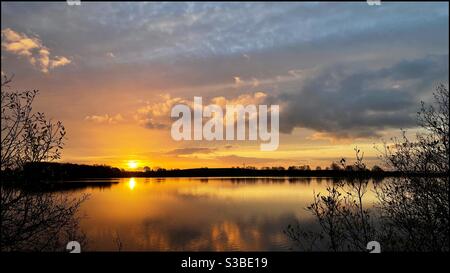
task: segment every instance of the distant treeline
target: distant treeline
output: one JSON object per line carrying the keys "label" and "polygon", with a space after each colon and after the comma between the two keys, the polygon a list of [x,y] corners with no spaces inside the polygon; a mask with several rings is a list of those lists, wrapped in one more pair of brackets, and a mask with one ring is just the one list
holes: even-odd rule
{"label": "distant treeline", "polygon": [[440,176],[441,174],[404,173],[391,171],[385,171],[378,167],[370,169],[339,168],[336,164],[333,168],[322,169],[318,168],[312,170],[308,167],[302,166],[285,168],[281,167],[267,167],[259,169],[253,167],[239,168],[241,167],[225,168],[206,168],[182,169],[174,169],[168,170],[160,168],[153,170],[147,167],[142,171],[128,171],[114,167],[103,165],[86,165],[66,163],[40,162],[38,163],[28,163],[24,165],[21,171],[2,171],[2,178],[8,180],[22,179],[32,181],[59,180],[90,178],[111,178],[134,177],[247,177],[256,177],[261,176],[265,177],[276,176],[319,177],[377,177],[379,178],[391,176]]}
{"label": "distant treeline", "polygon": [[40,181],[45,180],[59,180],[85,178],[102,178],[125,177],[126,173],[122,169],[104,165],[90,165],[66,163],[44,162],[37,162],[33,163],[28,163],[24,164],[21,170],[8,170],[2,171],[2,176],[4,180],[13,179],[36,180]]}
{"label": "distant treeline", "polygon": [[364,170],[351,170],[345,169],[333,170],[329,169],[323,170],[308,170],[289,168],[265,168],[261,169],[243,168],[236,167],[238,168],[204,168],[188,169],[178,170],[180,169],[171,170],[159,169],[154,171],[140,172],[135,176],[148,177],[272,177],[270,176],[277,177],[283,176],[290,177],[344,177],[379,178],[388,177],[411,176],[444,176],[447,174],[413,173],[403,173],[395,171],[375,171],[366,169]]}

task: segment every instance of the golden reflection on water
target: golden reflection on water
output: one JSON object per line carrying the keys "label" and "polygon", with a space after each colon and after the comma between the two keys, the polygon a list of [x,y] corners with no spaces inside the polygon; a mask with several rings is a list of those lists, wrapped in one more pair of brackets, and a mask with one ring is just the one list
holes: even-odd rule
{"label": "golden reflection on water", "polygon": [[[326,192],[327,183],[332,183],[326,179],[306,178],[208,178],[125,178],[110,187],[94,188],[87,188],[77,192],[76,194],[90,193],[90,197],[82,206],[79,213],[84,216],[79,224],[87,237],[89,250],[117,250],[116,239],[118,236],[123,245],[122,250],[246,250],[287,250],[292,246],[283,232],[286,226],[297,220],[307,224],[313,220],[311,214],[304,208],[312,202],[313,193]],[[365,197],[366,204],[373,205],[374,193],[369,189]]]}
{"label": "golden reflection on water", "polygon": [[128,185],[129,189],[132,190],[135,188],[136,184],[136,179],[134,178],[129,178]]}

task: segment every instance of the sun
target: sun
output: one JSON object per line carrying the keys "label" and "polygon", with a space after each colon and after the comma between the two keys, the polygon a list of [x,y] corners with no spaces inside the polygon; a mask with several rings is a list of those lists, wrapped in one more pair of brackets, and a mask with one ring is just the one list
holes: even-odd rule
{"label": "sun", "polygon": [[130,169],[136,169],[138,166],[138,162],[133,160],[129,160],[127,164]]}

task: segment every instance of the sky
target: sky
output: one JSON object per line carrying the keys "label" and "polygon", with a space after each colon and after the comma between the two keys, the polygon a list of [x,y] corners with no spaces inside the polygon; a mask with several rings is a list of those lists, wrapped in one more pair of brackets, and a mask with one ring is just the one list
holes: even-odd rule
{"label": "sky", "polygon": [[[379,164],[377,147],[406,128],[411,135],[417,131],[416,116],[421,101],[431,102],[433,88],[439,83],[448,84],[449,24],[448,3],[384,2],[378,6],[370,6],[366,2],[338,3],[223,3],[219,2],[201,3],[154,3],[138,2],[92,3],[82,1],[81,6],[69,6],[65,2],[49,3],[1,2],[1,72],[16,75],[11,85],[14,90],[38,89],[40,93],[34,105],[36,111],[41,111],[54,120],[61,120],[66,127],[67,137],[61,161],[91,164],[105,164],[129,169],[131,160],[139,169],[145,166],[171,168],[252,166],[285,166],[296,165],[327,166],[343,157],[353,160],[355,145],[363,151],[368,164]],[[194,96],[201,96],[205,104],[280,104],[280,144],[278,150],[270,152],[260,151],[258,141],[174,141],[170,134],[170,110],[175,103],[192,103]]]}

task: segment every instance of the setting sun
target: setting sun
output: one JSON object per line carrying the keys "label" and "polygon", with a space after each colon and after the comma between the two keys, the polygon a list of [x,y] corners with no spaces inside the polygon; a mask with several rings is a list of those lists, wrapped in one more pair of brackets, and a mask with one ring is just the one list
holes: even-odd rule
{"label": "setting sun", "polygon": [[128,161],[127,166],[128,164],[128,168],[132,169],[136,169],[138,166],[138,162],[136,161],[130,160],[132,161]]}

